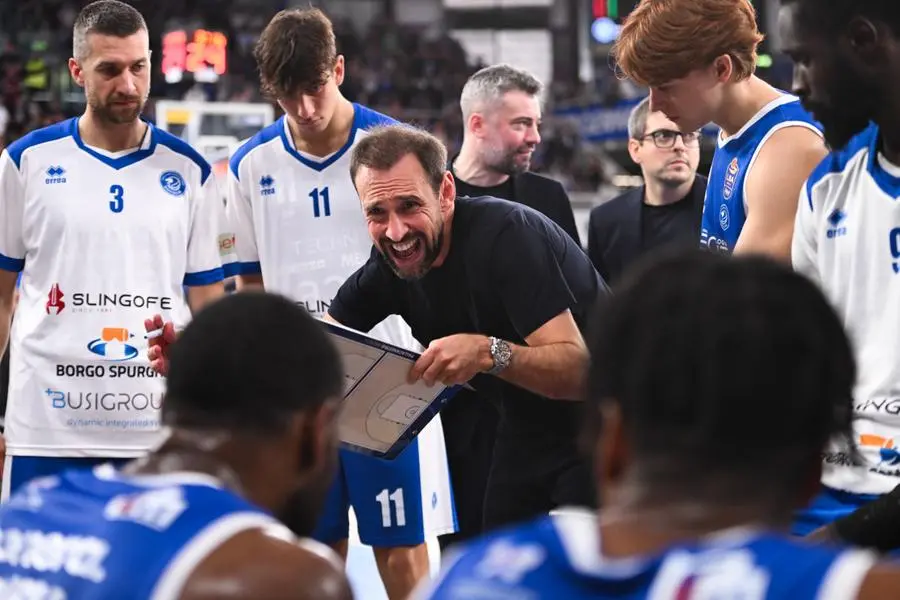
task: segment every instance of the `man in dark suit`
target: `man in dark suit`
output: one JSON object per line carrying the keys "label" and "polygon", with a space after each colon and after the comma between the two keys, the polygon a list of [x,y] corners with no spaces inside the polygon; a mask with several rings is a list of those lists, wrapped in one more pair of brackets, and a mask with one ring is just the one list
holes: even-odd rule
{"label": "man in dark suit", "polygon": [[[495,65],[480,70],[467,81],[460,98],[464,124],[464,136],[460,153],[450,161],[449,169],[454,176],[458,196],[488,196],[517,202],[541,212],[557,224],[581,246],[572,208],[567,193],[559,182],[528,171],[533,151],[541,139],[538,130],[541,115],[540,94],[543,84],[530,73],[504,65]],[[442,548],[479,535],[483,530],[483,508],[499,419],[498,409],[488,399],[463,389],[441,412],[458,521],[458,533],[438,538]]]}
{"label": "man in dark suit", "polygon": [[698,247],[699,231],[707,179],[696,174],[700,157],[700,131],[683,131],[662,113],[650,111],[649,98],[645,99],[633,109],[629,121],[629,151],[633,161],[640,165],[645,185],[629,191],[593,209],[590,214],[588,234],[588,253],[597,270],[609,284],[614,284],[633,262],[645,254],[664,247],[691,248]]}

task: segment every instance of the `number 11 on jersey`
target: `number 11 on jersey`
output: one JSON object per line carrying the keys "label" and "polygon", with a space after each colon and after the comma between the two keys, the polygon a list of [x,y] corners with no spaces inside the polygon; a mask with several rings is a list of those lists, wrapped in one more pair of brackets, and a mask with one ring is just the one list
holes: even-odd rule
{"label": "number 11 on jersey", "polygon": [[314,217],[318,218],[324,214],[326,217],[331,215],[330,205],[329,190],[327,186],[322,188],[315,188],[309,195],[313,202],[313,209]]}

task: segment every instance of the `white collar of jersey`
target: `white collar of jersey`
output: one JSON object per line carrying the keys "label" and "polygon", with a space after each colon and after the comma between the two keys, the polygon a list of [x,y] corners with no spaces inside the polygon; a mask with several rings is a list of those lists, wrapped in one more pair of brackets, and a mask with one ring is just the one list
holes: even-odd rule
{"label": "white collar of jersey", "polygon": [[[575,571],[585,575],[624,579],[640,573],[654,556],[613,559],[603,557],[597,517],[594,512],[581,508],[564,508],[551,512],[551,517],[568,562]],[[721,546],[733,546],[740,545],[759,535],[759,529],[748,526],[741,526],[720,531],[705,537],[701,541],[707,544]]]}
{"label": "white collar of jersey", "polygon": [[721,130],[717,137],[718,148],[722,147],[731,141],[739,138],[751,127],[762,118],[771,111],[780,106],[800,99],[796,96],[786,93],[770,102],[761,109],[736,133],[728,137],[723,137]]}
{"label": "white collar of jersey", "polygon": [[223,488],[220,480],[206,473],[184,471],[158,474],[126,475],[119,473],[111,463],[96,466],[93,471],[95,476],[99,479],[107,481],[118,481],[149,488],[182,485],[206,486],[216,488]]}

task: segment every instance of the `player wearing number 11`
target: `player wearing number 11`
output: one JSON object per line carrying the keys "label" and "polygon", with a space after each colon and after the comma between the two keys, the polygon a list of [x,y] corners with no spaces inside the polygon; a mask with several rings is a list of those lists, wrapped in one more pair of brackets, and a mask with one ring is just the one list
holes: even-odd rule
{"label": "player wearing number 11", "polygon": [[[229,161],[227,214],[235,235],[236,262],[225,265],[228,272],[237,274],[240,287],[264,285],[266,290],[290,297],[318,317],[324,317],[340,285],[369,258],[372,246],[361,205],[350,175],[350,151],[374,126],[395,122],[388,117],[344,99],[339,89],[344,77],[344,58],[337,53],[334,31],[327,17],[318,9],[285,10],[277,14],[262,33],[255,50],[263,90],[277,101],[286,114],[240,147]],[[417,581],[429,573],[425,538],[455,531],[452,495],[440,421],[434,420],[396,460],[388,461],[342,450],[339,473],[314,536],[345,554],[348,534],[348,504],[354,507],[362,542],[374,547],[376,558],[389,598],[406,598]],[[408,327],[394,315],[370,333],[398,346],[417,348]]]}
{"label": "player wearing number 11", "polygon": [[[76,83],[84,88],[87,101],[84,115],[33,132],[9,146],[0,157],[0,351],[11,340],[10,384],[6,419],[7,455],[3,478],[3,495],[36,475],[50,475],[68,466],[142,455],[158,442],[163,383],[146,361],[143,320],[148,311],[159,312],[181,328],[195,310],[224,293],[218,239],[224,215],[209,165],[187,144],[139,119],[149,91],[150,59],[148,30],[141,14],[123,2],[104,0],[87,5],[76,18],[69,70]],[[11,303],[19,271],[22,275],[19,303],[10,336]]]}

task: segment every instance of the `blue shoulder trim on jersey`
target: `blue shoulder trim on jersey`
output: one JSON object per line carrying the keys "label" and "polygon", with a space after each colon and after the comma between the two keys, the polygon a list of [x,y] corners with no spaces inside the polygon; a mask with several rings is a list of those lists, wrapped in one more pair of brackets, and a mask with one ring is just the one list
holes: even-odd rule
{"label": "blue shoulder trim on jersey", "polygon": [[212,269],[200,272],[190,273],[185,274],[183,281],[183,286],[200,286],[213,284],[222,281],[225,277],[223,267],[217,267]]}
{"label": "blue shoulder trim on jersey", "polygon": [[[25,260],[10,257],[0,254],[0,269],[11,272],[21,272],[24,268]],[[21,274],[17,281],[17,288],[21,279]]]}
{"label": "blue shoulder trim on jersey", "polygon": [[364,130],[379,125],[386,125],[398,123],[391,118],[353,102],[354,114],[354,119],[348,138],[343,146],[328,159],[320,162],[307,159],[295,150],[286,135],[283,125],[279,131],[286,151],[304,165],[316,171],[322,171],[342,157],[353,146],[358,130]]}
{"label": "blue shoulder trim on jersey", "polygon": [[261,130],[243,144],[234,152],[229,161],[229,168],[237,180],[240,181],[239,172],[240,164],[250,151],[278,137],[283,130],[284,125],[283,121],[285,117],[282,116],[273,123],[267,126]]}
{"label": "blue shoulder trim on jersey", "polygon": [[67,137],[71,136],[72,125],[78,119],[72,118],[54,124],[31,132],[11,144],[7,147],[7,151],[17,168],[20,168],[20,163],[22,155],[27,149],[35,146]]}
{"label": "blue shoulder trim on jersey", "polygon": [[230,277],[242,275],[261,275],[261,262],[233,262],[222,266],[226,277]]}
{"label": "blue shoulder trim on jersey", "polygon": [[373,127],[398,124],[400,123],[393,118],[361,105],[354,103],[355,113],[355,122],[359,129],[368,129]]}
{"label": "blue shoulder trim on jersey", "polygon": [[[840,150],[829,153],[812,172],[807,180],[806,189],[810,210],[814,211],[812,188],[829,174],[842,172],[853,158],[863,149],[869,147],[874,148],[878,138],[878,127],[874,124],[870,124],[867,128],[852,138],[850,142]],[[877,152],[873,153],[870,149],[870,161]],[[876,173],[872,173],[876,180],[880,179]],[[888,173],[882,173],[888,177],[893,179]],[[883,172],[879,168],[878,173]],[[870,172],[872,163],[870,162]]]}
{"label": "blue shoulder trim on jersey", "polygon": [[212,171],[211,167],[208,162],[204,159],[200,153],[186,142],[170,133],[154,127],[152,133],[154,137],[154,141],[193,161],[201,170],[201,185],[205,184]]}

